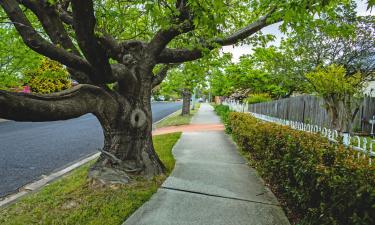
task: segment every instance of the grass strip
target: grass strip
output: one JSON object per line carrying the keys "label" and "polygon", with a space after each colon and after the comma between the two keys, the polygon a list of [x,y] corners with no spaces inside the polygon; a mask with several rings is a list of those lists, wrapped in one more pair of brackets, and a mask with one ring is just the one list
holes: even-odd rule
{"label": "grass strip", "polygon": [[164,120],[160,121],[157,125],[156,123],[156,128],[166,127],[171,126],[175,126],[186,125],[190,124],[192,117],[196,114],[199,109],[200,105],[200,103],[197,103],[194,110],[191,110],[189,115],[186,115],[182,116],[181,114],[181,110],[180,110],[172,116],[169,117]]}

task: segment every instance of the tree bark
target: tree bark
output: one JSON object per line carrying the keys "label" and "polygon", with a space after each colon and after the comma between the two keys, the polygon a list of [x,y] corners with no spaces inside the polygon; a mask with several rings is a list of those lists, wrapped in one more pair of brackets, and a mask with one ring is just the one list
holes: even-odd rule
{"label": "tree bark", "polygon": [[110,183],[126,183],[130,181],[133,176],[141,176],[147,178],[151,178],[165,172],[165,168],[155,151],[152,140],[152,122],[151,99],[152,82],[151,69],[142,67],[142,65],[135,65],[131,70],[138,75],[132,82],[129,78],[118,82],[118,91],[114,92],[115,98],[119,106],[119,110],[113,112],[109,115],[99,115],[98,118],[103,128],[104,138],[104,146],[100,157],[90,170],[89,177],[106,184]]}
{"label": "tree bark", "polygon": [[[132,176],[142,176],[146,178],[151,178],[156,175],[159,175],[165,172],[165,168],[154,150],[152,139],[152,123],[150,96],[139,98],[126,99],[121,96],[118,98],[118,102],[121,106],[122,112],[115,113],[108,118],[97,116],[103,128],[104,138],[104,146],[100,157],[90,170],[89,177],[99,181],[104,184],[123,183],[128,183]],[[143,88],[140,92],[149,92]]]}
{"label": "tree bark", "polygon": [[190,90],[186,90],[186,89],[182,91],[183,103],[182,111],[181,115],[189,115],[190,113],[190,102],[192,94]]}

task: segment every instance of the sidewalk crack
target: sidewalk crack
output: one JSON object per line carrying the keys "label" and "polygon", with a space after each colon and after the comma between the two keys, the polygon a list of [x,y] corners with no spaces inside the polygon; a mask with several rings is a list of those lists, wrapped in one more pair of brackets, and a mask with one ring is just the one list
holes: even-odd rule
{"label": "sidewalk crack", "polygon": [[194,194],[202,195],[206,196],[222,198],[227,199],[242,201],[247,202],[261,204],[266,205],[277,206],[281,206],[278,204],[268,203],[264,202],[251,200],[239,198],[233,197],[224,196],[213,194],[206,193],[194,191],[187,190],[175,188],[162,186],[160,189],[164,189],[173,191],[189,193]]}

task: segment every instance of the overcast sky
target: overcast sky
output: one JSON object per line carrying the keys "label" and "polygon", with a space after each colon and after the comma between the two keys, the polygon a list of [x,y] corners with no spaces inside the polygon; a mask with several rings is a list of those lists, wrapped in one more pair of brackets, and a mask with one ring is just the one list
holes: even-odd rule
{"label": "overcast sky", "polygon": [[[225,46],[222,48],[223,52],[228,52],[232,53],[233,57],[233,61],[237,62],[240,56],[251,53],[251,46],[247,45],[242,45],[244,46],[239,46],[235,47],[231,46]],[[277,23],[279,24],[273,24],[261,30],[265,34],[271,34],[275,35],[276,39],[274,43],[271,44],[278,45],[279,42],[280,43],[281,38],[285,36],[285,35],[280,32],[278,28],[281,23]],[[358,15],[375,15],[375,9],[372,9],[372,11],[366,11],[367,5],[366,6],[366,1],[362,0],[356,0],[357,4],[357,9]]]}

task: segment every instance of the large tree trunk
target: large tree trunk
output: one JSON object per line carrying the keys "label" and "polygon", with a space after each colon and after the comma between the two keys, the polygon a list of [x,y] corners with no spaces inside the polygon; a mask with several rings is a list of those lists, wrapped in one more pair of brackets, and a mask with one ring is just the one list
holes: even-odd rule
{"label": "large tree trunk", "polygon": [[190,90],[189,90],[186,89],[182,91],[183,103],[182,111],[181,115],[189,115],[190,113],[190,103],[191,97],[192,95]]}
{"label": "large tree trunk", "polygon": [[119,83],[120,88],[116,98],[119,105],[119,111],[115,111],[109,116],[97,116],[103,128],[105,140],[102,155],[91,169],[89,177],[104,183],[128,183],[132,176],[142,176],[146,178],[151,178],[156,175],[159,175],[165,172],[165,168],[154,150],[152,139],[151,85],[151,81],[148,82],[144,80],[142,83],[133,83],[131,87],[128,83]]}
{"label": "large tree trunk", "polygon": [[163,173],[165,168],[155,152],[152,140],[152,132],[151,107],[149,101],[144,104],[140,102],[133,102],[133,106],[124,110],[123,114],[114,115],[113,118],[99,118],[103,128],[104,138],[105,141],[101,156],[91,169],[88,177],[99,180],[103,183],[128,183],[132,175],[140,175],[147,178],[151,178],[156,175]]}
{"label": "large tree trunk", "polygon": [[325,106],[327,112],[330,120],[330,128],[333,129],[338,130],[338,132],[341,128],[341,126],[339,118],[339,101],[337,100],[337,96],[329,96],[324,98]]}

